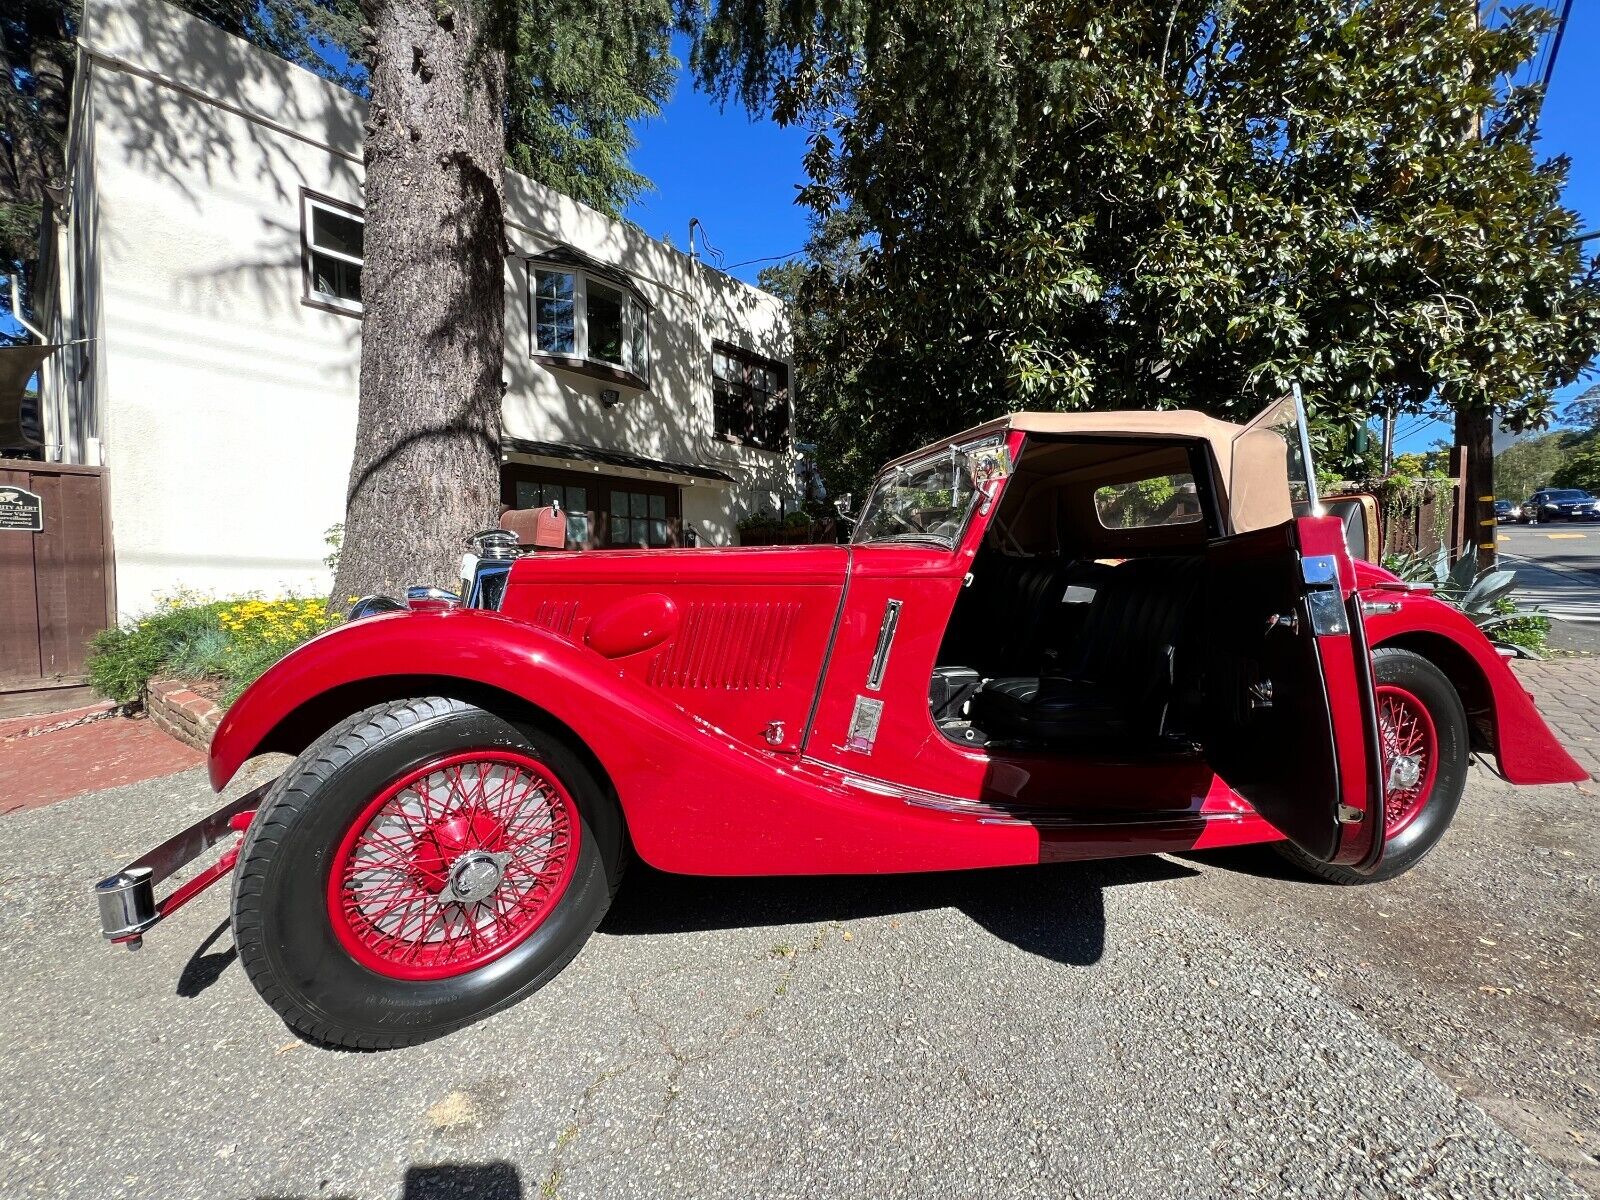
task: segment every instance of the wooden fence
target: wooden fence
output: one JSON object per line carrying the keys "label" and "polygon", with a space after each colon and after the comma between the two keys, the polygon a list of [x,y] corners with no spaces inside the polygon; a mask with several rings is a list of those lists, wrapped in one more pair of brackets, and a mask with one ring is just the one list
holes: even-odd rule
{"label": "wooden fence", "polygon": [[42,530],[0,529],[0,716],[57,709],[90,698],[82,677],[88,639],[114,620],[115,597],[103,468],[0,459],[0,490],[18,487],[41,497]]}

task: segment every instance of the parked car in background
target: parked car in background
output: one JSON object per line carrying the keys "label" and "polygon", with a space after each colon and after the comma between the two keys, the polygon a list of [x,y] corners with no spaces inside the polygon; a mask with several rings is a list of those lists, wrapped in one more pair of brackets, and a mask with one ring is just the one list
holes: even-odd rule
{"label": "parked car in background", "polygon": [[1573,509],[1592,502],[1596,499],[1591,492],[1580,489],[1556,489],[1548,488],[1537,491],[1527,503],[1533,508],[1532,519],[1540,522],[1573,519]]}
{"label": "parked car in background", "polygon": [[1495,504],[1496,519],[1500,523],[1525,523],[1524,507],[1522,503],[1505,500],[1497,500]]}
{"label": "parked car in background", "polygon": [[[1346,522],[1320,505],[1299,399],[1289,396],[1244,428],[1192,412],[1013,413],[891,461],[873,484],[847,545],[480,554],[475,604],[433,588],[359,602],[347,622],[298,648],[270,669],[229,708],[210,747],[210,781],[220,792],[256,754],[298,755],[283,772],[98,884],[103,934],[129,946],[208,884],[234,873],[232,929],[243,973],[294,1030],[323,1044],[382,1049],[433,1038],[523,998],[561,972],[603,918],[629,859],[685,875],[839,875],[987,868],[1279,842],[1293,863],[1335,885],[1389,879],[1415,866],[1451,825],[1476,751],[1513,784],[1572,782],[1588,776],[1555,739],[1500,653],[1462,611],[1348,551]],[[152,889],[209,847],[231,842],[220,858],[158,901]]]}

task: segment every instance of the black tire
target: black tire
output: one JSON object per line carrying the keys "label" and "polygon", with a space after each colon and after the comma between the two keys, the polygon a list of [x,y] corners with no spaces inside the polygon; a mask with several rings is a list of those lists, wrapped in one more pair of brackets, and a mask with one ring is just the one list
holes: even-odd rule
{"label": "black tire", "polygon": [[1361,874],[1348,867],[1320,862],[1289,842],[1276,844],[1280,854],[1304,870],[1328,882],[1343,885],[1361,885],[1395,878],[1414,867],[1436,846],[1454,819],[1465,787],[1470,760],[1469,726],[1461,699],[1444,672],[1425,656],[1400,648],[1380,647],[1372,654],[1376,685],[1392,684],[1404,688],[1424,704],[1434,724],[1438,748],[1438,772],[1420,813],[1386,844],[1383,860],[1373,874]]}
{"label": "black tire", "polygon": [[[343,721],[307,749],[274,784],[243,841],[233,887],[233,931],[241,962],[255,989],[295,1032],[314,1042],[353,1049],[393,1049],[441,1036],[519,1001],[547,983],[577,954],[609,908],[625,862],[626,837],[621,813],[604,786],[563,740],[542,729],[523,727],[457,700],[430,696],[374,706]],[[339,941],[329,914],[327,883],[339,845],[356,818],[384,787],[440,755],[479,748],[528,754],[562,781],[578,813],[579,849],[567,887],[538,928],[501,956],[468,973],[441,979],[415,980],[390,977],[361,965]]]}

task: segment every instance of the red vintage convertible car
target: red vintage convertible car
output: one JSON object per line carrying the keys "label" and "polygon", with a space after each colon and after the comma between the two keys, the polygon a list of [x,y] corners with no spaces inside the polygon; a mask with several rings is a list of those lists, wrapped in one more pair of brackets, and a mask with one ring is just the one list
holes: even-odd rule
{"label": "red vintage convertible car", "polygon": [[[292,1028],[315,1040],[365,1048],[408,1044],[458,1027],[532,993],[574,957],[606,911],[631,853],[663,871],[712,876],[940,871],[1279,842],[1293,860],[1336,884],[1385,879],[1411,868],[1438,841],[1454,816],[1474,751],[1516,784],[1583,780],[1491,643],[1458,611],[1347,552],[1341,522],[1318,512],[1298,402],[1289,399],[1244,428],[1191,413],[1011,414],[894,461],[877,477],[848,545],[536,554],[516,557],[482,608],[424,589],[404,604],[375,602],[271,668],[228,712],[210,750],[210,780],[220,791],[248,758],[272,750],[298,755],[286,772],[97,885],[105,936],[128,945],[208,884],[233,872],[232,932],[249,979]],[[232,840],[219,860],[158,901],[153,888],[205,849]]]}

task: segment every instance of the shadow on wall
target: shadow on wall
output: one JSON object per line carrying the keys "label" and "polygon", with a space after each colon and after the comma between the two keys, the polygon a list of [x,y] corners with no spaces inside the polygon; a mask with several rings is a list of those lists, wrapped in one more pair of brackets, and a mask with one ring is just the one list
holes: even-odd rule
{"label": "shadow on wall", "polygon": [[[165,195],[180,195],[191,211],[175,214],[175,223],[249,211],[260,228],[235,230],[238,240],[254,242],[237,261],[179,272],[173,297],[149,297],[155,303],[170,299],[182,314],[225,319],[245,312],[275,317],[299,306],[301,294],[300,188],[343,197],[360,196],[364,105],[344,91],[157,0],[91,0],[86,7],[83,40],[92,57],[99,127],[131,169],[163,183]],[[344,352],[335,385],[353,389],[359,372],[359,320],[350,319],[340,331]],[[264,206],[285,214],[280,220],[258,212]],[[177,81],[178,87],[158,82],[152,75]]]}
{"label": "shadow on wall", "polygon": [[[360,187],[364,107],[348,93],[168,5],[150,0],[91,0],[86,6],[84,42],[101,63],[137,76],[153,72],[182,82],[179,88],[151,85],[119,73],[109,93],[125,116],[124,151],[128,159],[154,176],[165,178],[199,210],[202,198],[196,180],[208,191],[253,183],[284,204],[296,204],[303,171],[291,150],[296,141],[333,155],[330,182]],[[201,92],[235,113],[260,114],[279,129],[253,121],[204,120],[211,107],[186,92]]]}

